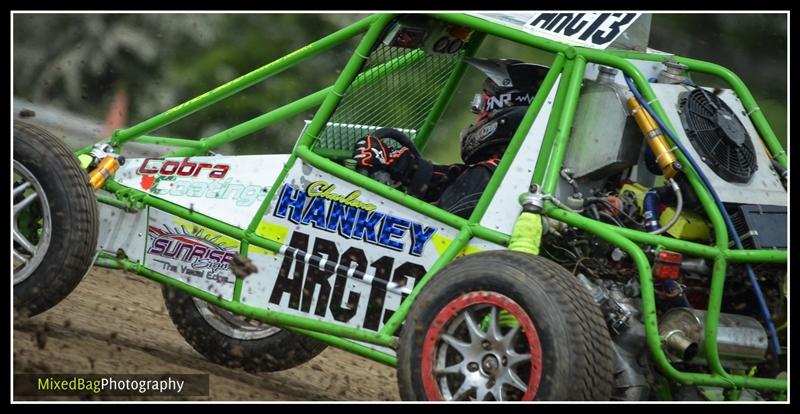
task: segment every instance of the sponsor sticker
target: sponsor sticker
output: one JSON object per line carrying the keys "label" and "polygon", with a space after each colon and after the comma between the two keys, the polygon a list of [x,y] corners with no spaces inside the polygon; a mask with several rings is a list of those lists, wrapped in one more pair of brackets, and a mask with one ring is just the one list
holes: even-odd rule
{"label": "sponsor sticker", "polygon": [[164,223],[170,216],[152,209],[150,223],[148,227],[148,243],[146,247],[146,265],[156,271],[176,278],[191,285],[229,300],[236,280],[230,269],[230,262],[238,251],[238,246],[227,245],[219,241],[222,236],[212,234],[202,227],[196,226],[190,231],[183,226],[171,227]]}
{"label": "sponsor sticker", "polygon": [[288,154],[270,154],[266,155],[218,156],[130,159],[115,176],[120,184],[142,191],[187,208],[191,210],[242,228],[247,227],[253,219],[258,208],[262,204],[289,156]]}

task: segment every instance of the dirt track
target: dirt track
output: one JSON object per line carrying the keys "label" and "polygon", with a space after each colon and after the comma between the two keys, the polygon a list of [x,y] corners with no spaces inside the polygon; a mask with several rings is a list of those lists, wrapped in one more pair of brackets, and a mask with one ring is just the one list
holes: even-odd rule
{"label": "dirt track", "polygon": [[27,320],[15,321],[13,342],[14,373],[112,373],[117,374],[210,373],[210,396],[192,399],[207,400],[394,400],[399,399],[394,369],[334,348],[329,348],[310,362],[290,370],[274,373],[256,374],[230,369],[208,362],[185,342],[174,327],[164,307],[159,285],[135,275],[95,268],[69,297],[53,309]]}

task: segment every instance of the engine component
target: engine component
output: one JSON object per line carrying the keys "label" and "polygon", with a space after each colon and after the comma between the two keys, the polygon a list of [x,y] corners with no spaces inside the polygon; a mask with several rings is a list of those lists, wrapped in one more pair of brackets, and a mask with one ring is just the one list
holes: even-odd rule
{"label": "engine component", "polygon": [[698,344],[687,337],[683,331],[677,330],[667,332],[663,335],[662,339],[665,345],[671,354],[681,360],[688,361],[693,359],[697,355],[698,349]]}
{"label": "engine component", "polygon": [[667,250],[660,250],[656,253],[655,262],[652,271],[654,279],[659,281],[668,280],[675,280],[679,279],[682,262],[682,256],[680,253]]}
{"label": "engine component", "polygon": [[635,332],[632,328],[623,336],[616,338],[614,342],[614,391],[612,399],[627,401],[641,401],[649,399],[651,387],[648,379],[649,367],[638,360],[637,355],[641,355],[640,344],[646,344],[643,325],[637,322]]}
{"label": "engine component", "polygon": [[623,259],[627,258],[628,255],[622,250],[618,248],[614,248],[614,249],[611,254],[611,259],[616,262],[622,261]]}
{"label": "engine component", "polygon": [[669,187],[672,191],[674,198],[677,202],[674,215],[662,227],[660,224],[658,205],[661,200],[661,193],[664,193],[664,188],[659,189],[655,188],[649,190],[644,194],[641,207],[643,212],[645,230],[652,234],[660,234],[667,231],[678,221],[683,210],[683,199],[681,190],[675,179],[669,178]]}
{"label": "engine component", "polygon": [[561,177],[565,179],[573,188],[575,193],[580,193],[580,187],[572,176],[573,173],[571,169],[565,168],[563,169],[562,169],[560,173]]}
{"label": "engine component", "polygon": [[632,115],[645,137],[648,144],[656,158],[656,161],[660,167],[665,178],[669,179],[675,176],[681,168],[680,164],[667,143],[664,132],[660,129],[655,121],[646,110],[643,109],[634,96],[630,96],[627,100],[627,105]]}
{"label": "engine component", "polygon": [[665,224],[658,229],[650,232],[650,233],[655,234],[660,234],[664,232],[669,230],[677,221],[680,217],[682,213],[683,209],[683,199],[681,190],[677,182],[673,177],[668,180],[670,190],[671,188],[676,201],[675,213],[673,217]]}
{"label": "engine component", "polygon": [[[769,168],[770,158],[763,144],[755,145],[756,162],[760,168],[755,171],[749,181],[745,184],[727,181],[719,175],[706,163],[701,161],[701,156],[690,141],[685,130],[681,127],[682,123],[679,111],[679,97],[686,92],[686,85],[654,84],[649,84],[667,116],[663,121],[673,126],[675,144],[681,146],[687,157],[695,160],[696,168],[700,169],[709,182],[709,186],[713,187],[722,203],[752,204],[754,199],[764,205],[786,206],[788,197],[785,189],[777,172]],[[723,89],[715,96],[725,102],[732,111],[732,116],[736,116],[752,139],[759,139],[758,134],[741,102],[731,90]]]}
{"label": "engine component", "polygon": [[[706,311],[687,308],[673,308],[664,314],[659,323],[659,332],[666,352],[673,361],[680,361],[701,364],[705,364],[704,340]],[[768,345],[766,331],[756,319],[746,316],[722,313],[719,318],[717,333],[717,341],[720,359],[727,362],[748,361],[764,361]]]}
{"label": "engine component", "polygon": [[668,277],[667,276],[654,284],[657,301],[657,308],[663,310],[669,309],[677,307],[680,308],[689,306],[688,299],[683,285],[679,283],[675,280]]}
{"label": "engine component", "polygon": [[[578,274],[579,281],[587,288],[594,299],[600,306],[607,320],[612,321],[610,325],[624,326],[623,330],[612,330],[612,337],[614,348],[614,370],[615,388],[613,396],[614,400],[636,401],[648,399],[651,387],[648,379],[650,367],[639,358],[645,354],[646,337],[643,324],[639,321],[640,307],[635,298],[640,294],[637,282],[625,284],[609,281],[604,282],[610,287],[601,286],[592,282],[582,274]],[[625,315],[623,323],[619,315]]]}
{"label": "engine component", "polygon": [[570,142],[563,165],[574,172],[572,177],[576,179],[586,178],[588,179],[603,178],[619,173],[637,163],[642,144],[641,135],[633,121],[628,115],[623,103],[619,89],[613,82],[613,77],[607,68],[601,67],[596,81],[585,80],[575,115]]}
{"label": "engine component", "polygon": [[711,275],[711,268],[708,263],[706,259],[699,257],[691,258],[693,257],[682,258],[681,269],[689,272],[696,273],[702,275]]}
{"label": "engine component", "polygon": [[611,214],[616,216],[620,213],[624,212],[624,202],[619,197],[612,195],[606,196],[606,202],[612,207]]}
{"label": "engine component", "polygon": [[613,334],[618,335],[627,330],[632,311],[626,307],[621,306],[611,295],[609,291],[606,287],[597,285],[592,282],[582,274],[578,274],[578,278],[590,293],[593,298],[600,306],[606,319],[608,325]]}
{"label": "engine component", "polygon": [[547,216],[542,216],[542,220],[543,234],[552,234],[558,237],[562,237],[562,234],[568,227],[566,223],[553,219]]}
{"label": "engine component", "polygon": [[[711,239],[710,225],[702,216],[687,209],[683,209],[674,224],[667,229],[666,233],[678,239],[686,240],[707,241]],[[622,186],[619,191],[621,197],[635,201],[640,213],[644,212],[644,198],[648,191],[647,188],[638,183],[627,183]],[[661,228],[666,227],[669,222],[672,221],[675,215],[676,209],[672,207],[668,207],[663,210],[658,218],[658,222]],[[686,194],[682,190],[681,195]]]}
{"label": "engine component", "polygon": [[[762,315],[759,302],[753,293],[753,287],[744,265],[731,263],[727,267],[723,295],[724,299],[721,308],[721,312],[750,316],[762,321]],[[774,323],[779,324],[786,320],[787,310],[787,303],[783,288],[787,277],[787,268],[785,264],[755,264],[753,268],[770,313],[773,317]],[[681,269],[682,270],[681,281],[690,307],[703,309],[707,308],[710,289],[712,268],[710,260],[701,258],[683,258]]]}
{"label": "engine component", "polygon": [[[674,225],[666,232],[677,239],[696,241],[711,241],[711,226],[701,215],[685,209],[680,215]],[[675,214],[675,209],[672,207],[668,207],[661,212],[659,219],[659,223],[663,226],[672,219]]]}
{"label": "engine component", "polygon": [[668,60],[663,63],[666,68],[660,72],[657,78],[658,83],[675,84],[680,84],[685,82],[687,76],[684,76],[684,72],[688,69],[688,66],[671,60]]}
{"label": "engine component", "polygon": [[571,209],[577,211],[582,211],[584,207],[584,199],[577,193],[568,197],[565,201],[565,205]]}
{"label": "engine component", "polygon": [[652,233],[656,231],[660,228],[659,223],[659,216],[657,208],[660,200],[657,192],[653,189],[651,189],[645,194],[643,202],[643,216],[645,220],[644,224],[647,231]]}
{"label": "engine component", "polygon": [[682,94],[680,101],[680,111],[682,124],[690,141],[705,163],[718,175],[727,181],[738,183],[747,183],[758,168],[753,144],[750,136],[730,107],[715,94],[700,87],[686,94]]}
{"label": "engine component", "polygon": [[624,184],[620,189],[620,195],[624,196],[628,196],[635,201],[640,213],[641,213],[643,206],[643,199],[645,194],[648,190],[646,187],[638,183],[633,182]]}
{"label": "engine component", "polygon": [[787,207],[762,205],[740,205],[735,213],[731,215],[731,219],[744,247],[748,249],[787,249]]}

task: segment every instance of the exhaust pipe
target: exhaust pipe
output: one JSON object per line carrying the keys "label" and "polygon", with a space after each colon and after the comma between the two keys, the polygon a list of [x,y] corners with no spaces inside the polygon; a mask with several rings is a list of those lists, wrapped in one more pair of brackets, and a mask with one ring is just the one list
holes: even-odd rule
{"label": "exhaust pipe", "polygon": [[[665,351],[672,360],[697,363],[705,363],[704,339],[706,311],[686,308],[673,308],[664,314],[659,324],[659,331]],[[731,361],[764,361],[768,344],[766,332],[763,327],[756,319],[746,316],[720,313],[717,335],[717,343],[720,360]]]}
{"label": "exhaust pipe", "polygon": [[691,361],[697,354],[699,347],[698,343],[689,338],[681,331],[677,330],[673,330],[663,336],[664,343],[669,353],[683,361]]}

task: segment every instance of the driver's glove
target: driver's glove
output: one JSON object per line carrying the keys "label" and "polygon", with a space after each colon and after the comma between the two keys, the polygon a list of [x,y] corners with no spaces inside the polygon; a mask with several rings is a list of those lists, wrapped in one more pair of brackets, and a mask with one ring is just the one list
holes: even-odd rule
{"label": "driver's glove", "polygon": [[363,169],[370,173],[382,170],[388,172],[392,179],[403,182],[407,181],[407,176],[412,173],[412,166],[415,165],[416,158],[406,147],[394,148],[385,144],[378,138],[372,135],[368,135],[356,143],[353,153],[353,157],[357,162],[357,169]]}

